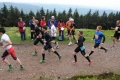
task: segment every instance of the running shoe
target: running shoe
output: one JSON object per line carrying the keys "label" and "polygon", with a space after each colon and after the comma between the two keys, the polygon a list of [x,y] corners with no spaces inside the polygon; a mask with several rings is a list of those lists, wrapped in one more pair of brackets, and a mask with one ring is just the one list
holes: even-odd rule
{"label": "running shoe", "polygon": [[72,61],[73,64],[76,64],[78,62]]}
{"label": "running shoe", "polygon": [[105,49],[105,53],[107,53],[107,51],[109,50]]}
{"label": "running shoe", "polygon": [[69,42],[68,46],[72,45],[72,42]]}
{"label": "running shoe", "polygon": [[11,65],[6,69],[9,71],[14,67]]}
{"label": "running shoe", "polygon": [[23,70],[24,68],[24,66],[22,64],[20,67],[20,70]]}
{"label": "running shoe", "polygon": [[37,52],[35,52],[31,54],[34,56],[37,56]]}
{"label": "running shoe", "polygon": [[40,60],[39,62],[42,64],[43,63],[45,63],[45,60]]}
{"label": "running shoe", "polygon": [[91,60],[88,65],[90,66],[92,64],[92,60]]}
{"label": "running shoe", "polygon": [[59,61],[61,58],[61,54],[59,57]]}

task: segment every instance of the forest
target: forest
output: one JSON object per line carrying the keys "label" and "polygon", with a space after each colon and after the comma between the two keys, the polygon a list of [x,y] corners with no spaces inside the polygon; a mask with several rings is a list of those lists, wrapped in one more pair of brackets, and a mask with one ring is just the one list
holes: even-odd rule
{"label": "forest", "polygon": [[43,7],[42,7],[35,13],[32,11],[31,11],[28,13],[23,13],[25,12],[21,9],[20,11],[17,7],[13,7],[12,5],[8,8],[4,3],[4,5],[0,10],[0,26],[3,27],[12,27],[16,26],[17,27],[18,18],[21,17],[24,19],[22,20],[26,22],[26,26],[29,26],[29,20],[33,17],[31,16],[36,16],[34,17],[38,20],[40,20],[42,16],[45,16],[46,17],[46,21],[47,21],[52,17],[50,16],[55,16],[55,17],[58,22],[61,18],[65,23],[69,18],[70,17],[74,18],[74,22],[76,23],[77,27],[78,28],[93,29],[95,29],[97,25],[102,25],[104,30],[107,30],[111,28],[111,27],[115,27],[116,25],[116,20],[119,20],[120,18],[120,12],[112,13],[114,12],[112,12],[108,14],[104,11],[102,15],[99,15],[99,11],[98,10],[92,13],[90,9],[86,14],[82,15],[81,13],[80,15],[77,9],[73,12],[71,8],[70,8],[67,13],[64,9],[62,12],[56,12],[56,9],[52,10],[52,11],[48,9],[46,10],[45,11]]}

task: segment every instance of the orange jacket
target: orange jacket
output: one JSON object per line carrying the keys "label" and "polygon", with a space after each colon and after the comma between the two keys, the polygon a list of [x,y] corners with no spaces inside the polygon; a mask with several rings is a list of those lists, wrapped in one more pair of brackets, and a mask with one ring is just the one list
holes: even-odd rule
{"label": "orange jacket", "polygon": [[67,20],[66,25],[67,30],[70,30],[71,28],[70,29],[71,23],[72,22],[68,21]]}

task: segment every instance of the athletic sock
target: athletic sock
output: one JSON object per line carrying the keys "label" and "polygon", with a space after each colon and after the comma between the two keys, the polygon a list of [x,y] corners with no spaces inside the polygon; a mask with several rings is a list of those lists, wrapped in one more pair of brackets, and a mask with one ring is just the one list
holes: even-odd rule
{"label": "athletic sock", "polygon": [[103,47],[99,48],[105,50],[107,50]]}
{"label": "athletic sock", "polygon": [[89,63],[90,61],[90,60],[89,56],[84,57],[88,60]]}
{"label": "athletic sock", "polygon": [[9,67],[12,66],[10,63]]}
{"label": "athletic sock", "polygon": [[74,57],[75,62],[77,62],[77,56],[75,54]]}
{"label": "athletic sock", "polygon": [[89,56],[93,54],[94,52],[95,51],[91,51],[89,55]]}
{"label": "athletic sock", "polygon": [[53,52],[57,55],[58,55],[58,58],[60,56],[58,52],[56,51]]}
{"label": "athletic sock", "polygon": [[46,53],[42,54],[42,58],[44,59],[41,60],[45,60],[45,54]]}

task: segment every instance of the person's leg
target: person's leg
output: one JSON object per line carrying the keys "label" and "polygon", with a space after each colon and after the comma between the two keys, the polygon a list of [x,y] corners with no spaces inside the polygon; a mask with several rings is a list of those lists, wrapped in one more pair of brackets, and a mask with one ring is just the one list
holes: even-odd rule
{"label": "person's leg", "polygon": [[8,50],[6,50],[1,57],[4,62],[10,66],[7,68],[8,71],[14,67],[10,64],[10,62],[5,58],[10,54],[6,51]]}
{"label": "person's leg", "polygon": [[24,32],[24,40],[26,40],[26,32]]}
{"label": "person's leg", "polygon": [[[45,61],[45,51],[47,50],[43,49],[42,49],[41,53],[42,51],[42,60],[38,61],[41,63],[44,63]],[[45,48],[45,47],[44,46],[44,48]]]}
{"label": "person's leg", "polygon": [[61,59],[61,55],[51,47],[48,48],[58,56],[59,60]]}
{"label": "person's leg", "polygon": [[89,55],[90,57],[94,52],[94,48],[95,50],[98,46],[99,47],[100,44],[96,43],[95,44],[91,51]]}
{"label": "person's leg", "polygon": [[33,39],[33,32],[31,32],[31,39]]}
{"label": "person's leg", "polygon": [[106,54],[107,50],[107,49],[101,46],[99,46],[99,49],[101,49],[105,51]]}
{"label": "person's leg", "polygon": [[74,59],[73,63],[76,63],[77,61],[77,59],[76,52],[73,52]]}
{"label": "person's leg", "polygon": [[39,40],[39,38],[36,38],[34,42],[34,47],[33,45],[34,49],[34,53],[31,54],[34,56],[38,55],[37,54],[37,46],[36,45],[38,44]]}
{"label": "person's leg", "polygon": [[8,50],[7,50],[10,55],[11,53],[11,55],[13,58],[15,60],[19,63],[21,71],[24,67],[21,62],[19,58],[16,57],[16,53],[14,49],[14,47],[12,47]]}
{"label": "person's leg", "polygon": [[23,40],[23,37],[22,32],[20,32],[21,40]]}
{"label": "person's leg", "polygon": [[72,45],[71,38],[71,33],[72,32],[68,31],[69,35],[68,33],[69,44],[67,45]]}

